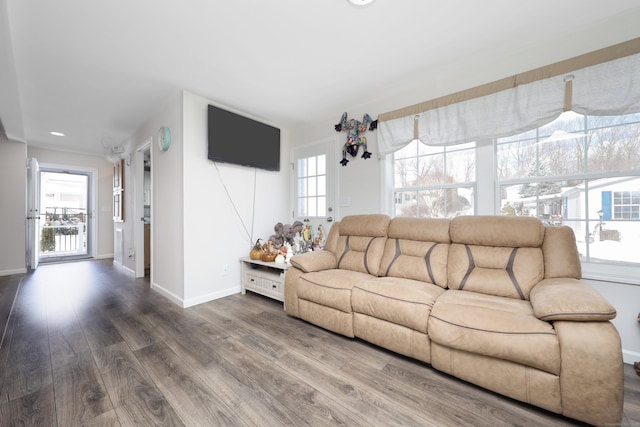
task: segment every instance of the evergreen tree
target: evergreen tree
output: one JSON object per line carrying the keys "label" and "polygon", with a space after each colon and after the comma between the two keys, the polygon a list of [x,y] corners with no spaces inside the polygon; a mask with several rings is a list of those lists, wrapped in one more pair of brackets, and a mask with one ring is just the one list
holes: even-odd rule
{"label": "evergreen tree", "polygon": [[[547,182],[529,183],[523,184],[519,191],[519,195],[522,197],[529,197],[539,195],[559,194],[561,192],[561,188],[559,184],[551,181],[545,181]],[[549,175],[549,166],[545,163],[540,163],[537,168],[535,160],[529,166],[527,170],[527,176],[532,177],[540,177]]]}

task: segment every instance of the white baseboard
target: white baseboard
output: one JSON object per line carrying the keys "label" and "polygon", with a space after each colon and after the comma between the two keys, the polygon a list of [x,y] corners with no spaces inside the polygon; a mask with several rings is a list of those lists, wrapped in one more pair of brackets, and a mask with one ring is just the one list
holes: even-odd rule
{"label": "white baseboard", "polygon": [[154,283],[151,283],[151,289],[161,294],[173,302],[181,307],[183,307],[183,298],[180,297],[176,295],[162,287]]}
{"label": "white baseboard", "polygon": [[625,364],[632,364],[635,362],[640,362],[640,353],[631,351],[629,350],[624,350],[623,348],[622,352],[623,356],[623,360]]}
{"label": "white baseboard", "polygon": [[222,298],[232,295],[237,294],[241,292],[241,286],[235,286],[223,290],[200,296],[188,299],[183,301],[183,308],[187,308],[193,306],[211,301]]}
{"label": "white baseboard", "polygon": [[113,261],[113,265],[118,267],[118,268],[122,269],[131,274],[135,276],[135,271],[124,265],[119,263],[114,259]]}
{"label": "white baseboard", "polygon": [[24,274],[27,272],[26,268],[19,268],[21,269],[2,270],[0,270],[0,276],[5,276],[19,274]]}
{"label": "white baseboard", "polygon": [[102,254],[95,257],[95,259],[107,259],[114,258],[114,254],[112,253],[110,254]]}
{"label": "white baseboard", "polygon": [[173,302],[183,308],[186,308],[236,294],[241,293],[241,286],[236,286],[208,294],[186,299],[186,300],[180,297],[160,286],[152,282],[151,288],[166,297]]}

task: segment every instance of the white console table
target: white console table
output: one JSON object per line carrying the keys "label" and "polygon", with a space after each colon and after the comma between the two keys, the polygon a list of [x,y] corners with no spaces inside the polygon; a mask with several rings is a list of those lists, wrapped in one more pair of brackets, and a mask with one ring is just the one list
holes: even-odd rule
{"label": "white console table", "polygon": [[241,293],[245,295],[247,290],[284,302],[284,283],[286,272],[290,265],[286,263],[265,262],[258,260],[253,260],[248,257],[240,258],[241,264]]}

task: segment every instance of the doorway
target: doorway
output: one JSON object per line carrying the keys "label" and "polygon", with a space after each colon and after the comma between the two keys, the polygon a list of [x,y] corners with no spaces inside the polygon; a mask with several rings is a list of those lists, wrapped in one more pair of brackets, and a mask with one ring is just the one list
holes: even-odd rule
{"label": "doorway", "polygon": [[315,144],[297,147],[293,147],[291,156],[292,160],[291,185],[292,202],[291,200],[293,218],[313,226],[316,231],[322,226],[325,238],[328,233],[333,221],[339,218],[335,205],[335,199],[337,180],[336,162],[334,155],[335,139],[328,139]]}
{"label": "doorway", "polygon": [[81,172],[40,167],[40,224],[38,248],[39,252],[39,262],[43,263],[47,262],[87,258],[91,256],[90,251],[92,235],[89,225],[91,214],[90,204],[91,194],[91,174],[87,172]]}
{"label": "doorway", "polygon": [[33,158],[28,161],[27,176],[27,199],[28,203],[27,216],[27,267],[34,270],[40,262],[48,262],[90,258],[95,252],[94,232],[95,228],[94,214],[95,210],[95,178],[97,170],[50,164],[40,164]]}
{"label": "doorway", "polygon": [[143,143],[136,151],[134,156],[135,164],[135,219],[134,223],[135,245],[135,278],[146,277],[151,278],[152,272],[152,171],[151,138]]}

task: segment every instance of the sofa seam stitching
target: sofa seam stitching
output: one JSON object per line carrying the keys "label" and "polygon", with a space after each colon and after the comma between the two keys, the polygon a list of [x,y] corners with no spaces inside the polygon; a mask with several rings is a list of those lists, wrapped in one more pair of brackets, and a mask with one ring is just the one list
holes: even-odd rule
{"label": "sofa seam stitching", "polygon": [[511,335],[546,335],[557,336],[557,334],[550,332],[516,332],[498,331],[486,329],[470,327],[470,326],[463,325],[442,319],[432,314],[431,313],[430,317],[448,324],[466,329],[475,330],[481,332],[494,333],[498,334]]}
{"label": "sofa seam stitching", "polygon": [[433,303],[427,303],[411,301],[406,300],[398,298],[391,297],[386,295],[368,290],[360,287],[356,285],[352,288],[354,289],[358,289],[364,292],[370,293],[371,294],[376,295],[389,299],[403,302],[412,303],[410,304],[424,305],[428,306],[432,308],[433,307]]}

